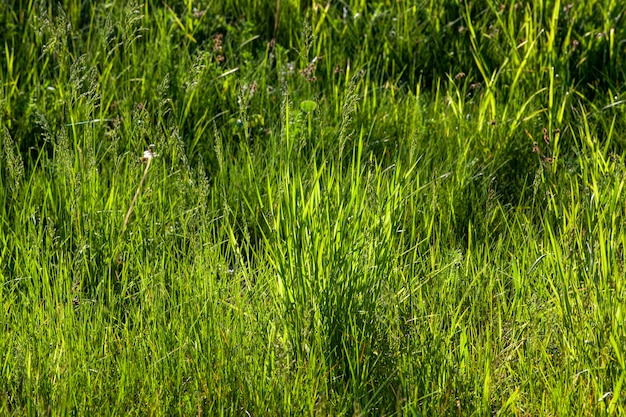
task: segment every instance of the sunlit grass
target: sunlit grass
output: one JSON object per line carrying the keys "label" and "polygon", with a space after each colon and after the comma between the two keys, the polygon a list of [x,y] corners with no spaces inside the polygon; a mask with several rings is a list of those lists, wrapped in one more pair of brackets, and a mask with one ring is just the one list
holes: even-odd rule
{"label": "sunlit grass", "polygon": [[60,4],[16,1],[0,4],[0,87],[0,415],[422,415],[620,415],[625,413],[626,339],[624,148],[624,6],[615,0],[565,4],[558,1],[508,2],[294,2],[267,0],[208,2],[67,2]]}

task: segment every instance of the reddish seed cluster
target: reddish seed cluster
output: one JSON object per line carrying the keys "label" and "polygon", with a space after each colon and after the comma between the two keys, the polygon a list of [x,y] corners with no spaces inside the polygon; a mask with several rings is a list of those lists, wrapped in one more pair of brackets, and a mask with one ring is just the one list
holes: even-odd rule
{"label": "reddish seed cluster", "polygon": [[258,85],[256,81],[253,81],[249,88],[249,99],[250,99],[254,96],[257,91],[258,87]]}
{"label": "reddish seed cluster", "polygon": [[217,52],[218,52],[222,51],[223,43],[223,34],[219,33],[213,37],[213,45],[214,43],[213,50]]}
{"label": "reddish seed cluster", "polygon": [[309,82],[315,82],[317,79],[315,75],[317,58],[316,56],[304,69],[300,70],[300,74]]}
{"label": "reddish seed cluster", "polygon": [[202,10],[197,9],[199,8],[194,7],[193,10],[193,16],[195,19],[199,19],[205,15],[206,11]]}
{"label": "reddish seed cluster", "polygon": [[[532,152],[540,156],[542,162],[549,165],[553,163],[553,158],[542,154],[539,144],[535,141],[533,141]],[[543,140],[546,146],[550,146],[550,136],[547,128],[542,128]],[[558,134],[560,133],[560,129],[555,129],[553,133]],[[526,131],[527,136],[532,137],[528,131]]]}
{"label": "reddish seed cluster", "polygon": [[533,143],[532,152],[538,154],[538,156],[541,152],[537,142],[535,140]]}
{"label": "reddish seed cluster", "polygon": [[219,33],[213,37],[213,51],[218,53],[217,57],[216,58],[218,62],[223,62],[225,58],[224,57],[222,53],[223,49],[223,34]]}

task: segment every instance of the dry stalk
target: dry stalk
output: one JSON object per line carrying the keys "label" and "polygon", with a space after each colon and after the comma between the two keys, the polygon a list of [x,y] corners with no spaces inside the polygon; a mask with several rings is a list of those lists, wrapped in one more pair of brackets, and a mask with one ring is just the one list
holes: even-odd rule
{"label": "dry stalk", "polygon": [[124,219],[122,234],[126,230],[133,208],[136,201],[141,191],[144,182],[149,170],[151,164],[152,156],[148,157],[143,159],[147,161],[144,172],[137,189],[132,200],[128,210]]}

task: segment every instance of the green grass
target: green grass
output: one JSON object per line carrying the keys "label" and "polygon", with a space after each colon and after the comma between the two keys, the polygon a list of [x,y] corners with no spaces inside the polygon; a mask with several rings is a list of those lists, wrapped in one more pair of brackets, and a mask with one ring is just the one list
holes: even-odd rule
{"label": "green grass", "polygon": [[619,0],[561,1],[308,1],[266,0],[106,2],[79,1],[45,2],[12,0],[0,5],[0,415],[356,415],[441,416],[626,415],[626,286],[625,273],[626,221],[625,5]]}

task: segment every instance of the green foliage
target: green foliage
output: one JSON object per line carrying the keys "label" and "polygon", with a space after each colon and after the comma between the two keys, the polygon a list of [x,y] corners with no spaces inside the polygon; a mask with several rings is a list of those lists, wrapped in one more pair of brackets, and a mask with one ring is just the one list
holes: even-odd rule
{"label": "green foliage", "polygon": [[0,3],[0,413],[4,415],[127,414],[176,415],[624,415],[626,367],[624,252],[626,241],[624,70],[625,6],[616,0],[564,3],[560,1],[288,1],[284,0],[51,2],[11,0]]}

